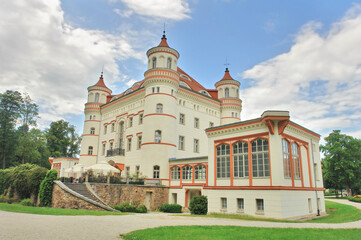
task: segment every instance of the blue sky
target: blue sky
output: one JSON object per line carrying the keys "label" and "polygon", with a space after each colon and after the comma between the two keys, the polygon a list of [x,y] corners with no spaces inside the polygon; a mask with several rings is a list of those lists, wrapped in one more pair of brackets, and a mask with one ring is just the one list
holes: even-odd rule
{"label": "blue sky", "polygon": [[345,133],[361,138],[361,105],[360,101],[361,81],[361,1],[296,1],[174,0],[29,0],[7,1],[0,10],[0,62],[2,73],[0,80],[0,90],[13,89],[28,93],[40,105],[41,111],[40,127],[46,127],[51,121],[62,119],[69,121],[82,131],[83,109],[86,98],[86,88],[96,82],[104,64],[105,83],[117,94],[136,81],[142,80],[146,65],[146,51],[159,43],[165,22],[168,43],[180,53],[179,66],[207,88],[214,88],[214,83],[223,77],[226,58],[230,64],[231,75],[241,83],[240,96],[243,102],[242,120],[259,117],[263,111],[271,109],[289,110],[292,120],[325,136],[334,129],[340,129]]}

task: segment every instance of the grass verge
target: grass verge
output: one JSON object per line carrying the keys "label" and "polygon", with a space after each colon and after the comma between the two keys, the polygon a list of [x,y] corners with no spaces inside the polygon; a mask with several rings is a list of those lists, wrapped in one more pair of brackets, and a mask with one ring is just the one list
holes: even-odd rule
{"label": "grass verge", "polygon": [[193,239],[197,240],[230,239],[249,239],[256,240],[273,239],[288,240],[290,239],[295,240],[300,239],[304,240],[325,239],[329,240],[352,239],[358,239],[361,233],[361,229],[306,229],[284,228],[265,228],[247,227],[225,226],[177,226],[175,227],[162,227],[135,231],[122,236],[123,239],[128,240],[161,240],[165,239],[180,240],[187,239],[191,240]]}
{"label": "grass verge", "polygon": [[35,207],[23,206],[20,204],[16,204],[0,203],[0,210],[5,211],[16,212],[33,214],[50,215],[90,215],[94,216],[115,215],[127,215],[127,213],[110,212],[106,211],[97,211],[87,210],[65,209],[54,208],[44,207]]}

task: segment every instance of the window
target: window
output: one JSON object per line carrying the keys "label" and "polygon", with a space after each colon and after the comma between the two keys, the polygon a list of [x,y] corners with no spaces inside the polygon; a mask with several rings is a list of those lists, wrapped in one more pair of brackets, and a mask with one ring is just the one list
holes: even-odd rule
{"label": "window", "polygon": [[262,199],[256,199],[256,207],[257,211],[263,212],[264,210],[264,200]]}
{"label": "window", "polygon": [[171,93],[171,95],[174,95],[174,90],[172,88]]}
{"label": "window", "polygon": [[133,117],[129,117],[129,127],[132,127],[133,125]]}
{"label": "window", "polygon": [[240,141],[234,144],[233,145],[233,152],[234,172],[234,177],[248,177],[249,175],[249,168],[248,149],[248,143],[246,142]]}
{"label": "window", "polygon": [[229,178],[230,176],[230,146],[226,144],[222,144],[218,146],[216,150],[217,170],[217,178]]}
{"label": "window", "polygon": [[157,87],[157,93],[161,92],[160,91],[160,87]]}
{"label": "window", "polygon": [[199,140],[198,139],[194,139],[194,152],[197,153],[199,152]]}
{"label": "window", "polygon": [[132,138],[128,138],[127,151],[131,151],[131,148]]}
{"label": "window", "polygon": [[285,139],[282,140],[283,152],[283,157],[284,173],[284,177],[287,178],[291,178],[291,164],[290,159],[289,142]]}
{"label": "window", "polygon": [[136,166],[136,173],[137,177],[139,177],[140,171],[140,166]]}
{"label": "window", "polygon": [[179,180],[180,178],[180,167],[176,166],[172,168],[171,169],[171,179],[175,180]]}
{"label": "window", "polygon": [[234,112],[232,112],[232,117],[234,117]]}
{"label": "window", "polygon": [[213,122],[209,122],[209,127],[214,127],[214,123]]}
{"label": "window", "polygon": [[155,93],[155,87],[152,87],[152,93]]}
{"label": "window", "polygon": [[171,69],[171,62],[172,62],[171,58],[168,58],[167,61],[167,68],[170,69]]}
{"label": "window", "polygon": [[161,143],[161,131],[160,130],[156,130],[155,133],[155,143]]}
{"label": "window", "polygon": [[106,143],[103,143],[102,146],[102,155],[105,155]]}
{"label": "window", "polygon": [[113,142],[110,142],[110,150],[113,150]]}
{"label": "window", "polygon": [[242,198],[237,198],[237,209],[240,210],[244,210],[244,199]]}
{"label": "window", "polygon": [[139,117],[139,124],[140,126],[143,122],[143,114],[140,114]]}
{"label": "window", "polygon": [[199,128],[199,119],[198,118],[194,118],[194,128]]}
{"label": "window", "polygon": [[152,61],[152,68],[156,68],[157,63],[156,62],[156,58],[153,58]]}
{"label": "window", "polygon": [[126,175],[129,176],[130,174],[130,167],[128,165],[126,168]]}
{"label": "window", "polygon": [[163,105],[161,104],[157,104],[156,107],[156,113],[163,113]]}
{"label": "window", "polygon": [[299,148],[297,144],[296,143],[292,143],[291,145],[292,149],[292,153],[294,172],[294,178],[297,179],[301,179],[301,170],[300,163]]}
{"label": "window", "polygon": [[184,125],[185,123],[185,115],[184,114],[180,114],[179,121],[180,124]]}
{"label": "window", "polygon": [[223,209],[227,209],[227,198],[221,198],[221,208]]}
{"label": "window", "polygon": [[91,128],[90,130],[90,134],[94,135],[95,133],[95,128]]}
{"label": "window", "polygon": [[188,166],[184,166],[182,169],[182,179],[185,180],[191,180],[192,178],[193,171],[192,167],[187,165]]}
{"label": "window", "polygon": [[104,128],[104,134],[108,133],[107,132],[107,125],[105,125]]}
{"label": "window", "polygon": [[93,120],[97,119],[96,118],[96,115],[93,115]]}
{"label": "window", "polygon": [[184,136],[179,136],[179,150],[184,150]]}
{"label": "window", "polygon": [[268,140],[264,139],[257,139],[252,142],[252,167],[253,177],[268,177],[270,176],[269,165],[269,157]]}
{"label": "window", "polygon": [[141,149],[142,140],[142,136],[138,136],[137,149]]}
{"label": "window", "polygon": [[88,155],[93,155],[93,148],[94,147],[90,146],[88,148]]}
{"label": "window", "polygon": [[205,179],[206,179],[206,167],[203,165],[197,165],[195,168],[195,179],[200,179],[198,180]]}
{"label": "window", "polygon": [[308,198],[308,201],[309,213],[312,213],[312,203],[311,198]]}
{"label": "window", "polygon": [[229,88],[225,88],[225,98],[229,98]]}
{"label": "window", "polygon": [[156,166],[153,167],[153,178],[159,179],[160,171],[160,167],[156,165]]}
{"label": "window", "polygon": [[111,132],[114,132],[115,130],[115,123],[112,123],[111,128]]}
{"label": "window", "polygon": [[99,93],[97,93],[95,94],[95,98],[94,102],[99,102],[99,95],[100,97]]}
{"label": "window", "polygon": [[92,120],[92,115],[90,115],[90,120]]}

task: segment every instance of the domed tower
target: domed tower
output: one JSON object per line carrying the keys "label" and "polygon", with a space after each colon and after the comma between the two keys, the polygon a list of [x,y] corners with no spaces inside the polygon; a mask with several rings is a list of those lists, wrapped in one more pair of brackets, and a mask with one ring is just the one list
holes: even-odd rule
{"label": "domed tower", "polygon": [[221,107],[221,125],[235,122],[240,121],[240,115],[242,108],[242,102],[239,97],[239,91],[240,83],[232,78],[229,72],[228,68],[226,68],[225,73],[223,78],[214,85],[218,91],[218,99],[222,102]]}
{"label": "domed tower", "polygon": [[176,129],[178,111],[177,106],[176,93],[179,87],[179,74],[177,71],[177,62],[179,57],[179,53],[168,45],[165,34],[164,33],[160,43],[157,47],[152,48],[147,51],[148,63],[148,68],[144,75],[145,100],[144,107],[144,118],[143,122],[144,126],[142,136],[142,160],[144,163],[142,166],[142,172],[149,178],[161,178],[159,179],[169,178],[168,163],[169,158],[175,156],[177,142]]}
{"label": "domed tower", "polygon": [[79,163],[85,166],[89,166],[97,163],[97,161],[100,126],[101,117],[100,106],[106,103],[107,97],[113,92],[104,84],[103,73],[102,73],[98,81],[95,85],[88,87],[88,99],[84,109],[85,116],[84,127],[81,144],[80,156]]}

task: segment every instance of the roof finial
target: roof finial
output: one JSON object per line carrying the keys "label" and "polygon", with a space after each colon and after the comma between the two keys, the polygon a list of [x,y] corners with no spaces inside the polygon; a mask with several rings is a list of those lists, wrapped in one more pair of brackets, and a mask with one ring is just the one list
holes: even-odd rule
{"label": "roof finial", "polygon": [[163,34],[163,38],[166,38],[165,31],[166,33],[165,29],[166,23],[164,21],[164,27]]}
{"label": "roof finial", "polygon": [[224,64],[226,67],[226,71],[228,71],[228,66],[230,65],[227,60],[227,56],[226,58],[226,63]]}
{"label": "roof finial", "polygon": [[102,66],[101,76],[99,77],[103,78],[103,76],[104,64]]}

